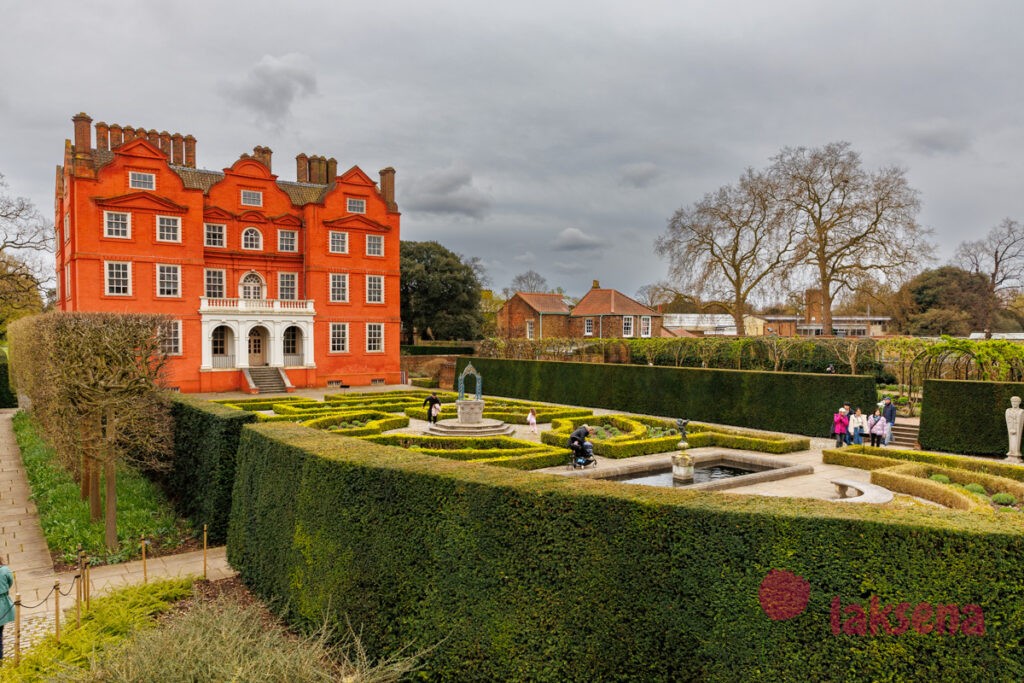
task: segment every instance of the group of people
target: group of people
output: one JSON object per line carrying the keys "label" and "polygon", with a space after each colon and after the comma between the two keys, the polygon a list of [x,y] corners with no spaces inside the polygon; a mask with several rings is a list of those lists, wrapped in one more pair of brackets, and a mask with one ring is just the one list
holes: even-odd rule
{"label": "group of people", "polygon": [[835,437],[837,448],[846,445],[863,445],[865,435],[870,436],[870,446],[875,447],[884,446],[890,444],[893,437],[892,428],[896,419],[896,408],[889,397],[885,397],[879,405],[870,416],[863,414],[860,407],[851,410],[851,405],[847,402],[834,414],[832,432]]}

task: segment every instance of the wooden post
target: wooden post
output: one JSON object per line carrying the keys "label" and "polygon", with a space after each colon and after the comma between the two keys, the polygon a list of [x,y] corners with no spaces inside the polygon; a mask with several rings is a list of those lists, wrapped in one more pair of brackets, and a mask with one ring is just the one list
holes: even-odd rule
{"label": "wooden post", "polygon": [[61,595],[60,590],[60,581],[56,580],[54,584],[55,612],[55,640],[58,645],[60,641],[60,599]]}
{"label": "wooden post", "polygon": [[82,581],[82,555],[80,550],[78,556],[78,570],[75,577],[76,595],[76,623],[79,628],[81,625],[81,606],[83,598]]}
{"label": "wooden post", "polygon": [[15,666],[20,665],[21,627],[21,594],[17,593],[15,596],[15,635],[14,639],[15,657]]}
{"label": "wooden post", "polygon": [[207,581],[207,524],[203,524],[203,579]]}
{"label": "wooden post", "polygon": [[148,584],[148,577],[146,555],[146,541],[145,537],[142,537],[141,540],[142,564],[143,568],[144,584]]}

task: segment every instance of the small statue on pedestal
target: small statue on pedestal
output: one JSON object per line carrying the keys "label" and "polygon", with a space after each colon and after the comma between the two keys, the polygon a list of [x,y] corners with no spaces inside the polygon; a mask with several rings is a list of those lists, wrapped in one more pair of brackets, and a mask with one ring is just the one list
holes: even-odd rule
{"label": "small statue on pedestal", "polygon": [[1020,408],[1021,398],[1014,395],[1011,399],[1011,407],[1005,410],[1005,418],[1008,432],[1009,448],[1007,455],[1013,462],[1021,462],[1021,440],[1022,428],[1024,428],[1024,409]]}

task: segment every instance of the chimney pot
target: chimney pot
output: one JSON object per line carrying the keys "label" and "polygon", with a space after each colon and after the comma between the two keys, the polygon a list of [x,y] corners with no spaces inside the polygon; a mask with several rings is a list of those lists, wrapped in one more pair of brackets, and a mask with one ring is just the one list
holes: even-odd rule
{"label": "chimney pot", "polygon": [[92,119],[86,113],[82,112],[73,117],[75,144],[75,151],[76,155],[90,155],[92,150],[91,137],[91,129]]}
{"label": "chimney pot", "polygon": [[296,177],[298,182],[309,183],[309,159],[307,155],[303,153],[301,153],[296,156]]}
{"label": "chimney pot", "polygon": [[593,281],[592,288],[595,289],[599,289],[600,285],[599,280],[595,279]]}
{"label": "chimney pot", "polygon": [[98,122],[95,124],[96,138],[96,147],[98,150],[107,151],[109,148],[109,127],[103,122]]}
{"label": "chimney pot", "polygon": [[196,139],[190,134],[185,136],[184,140],[185,154],[185,166],[191,168],[196,168]]}
{"label": "chimney pot", "polygon": [[171,163],[174,165],[183,165],[184,156],[183,147],[183,136],[179,133],[175,133],[171,136],[172,142],[172,146]]}

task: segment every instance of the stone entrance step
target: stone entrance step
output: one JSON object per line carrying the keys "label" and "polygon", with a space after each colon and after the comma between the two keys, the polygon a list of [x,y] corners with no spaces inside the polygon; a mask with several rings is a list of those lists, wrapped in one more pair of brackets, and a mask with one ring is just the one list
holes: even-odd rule
{"label": "stone entrance step", "polygon": [[442,420],[435,424],[431,424],[426,431],[426,434],[442,436],[463,436],[470,437],[511,435],[515,432],[513,426],[496,419],[483,418],[479,421],[474,423],[463,423],[456,419]]}

